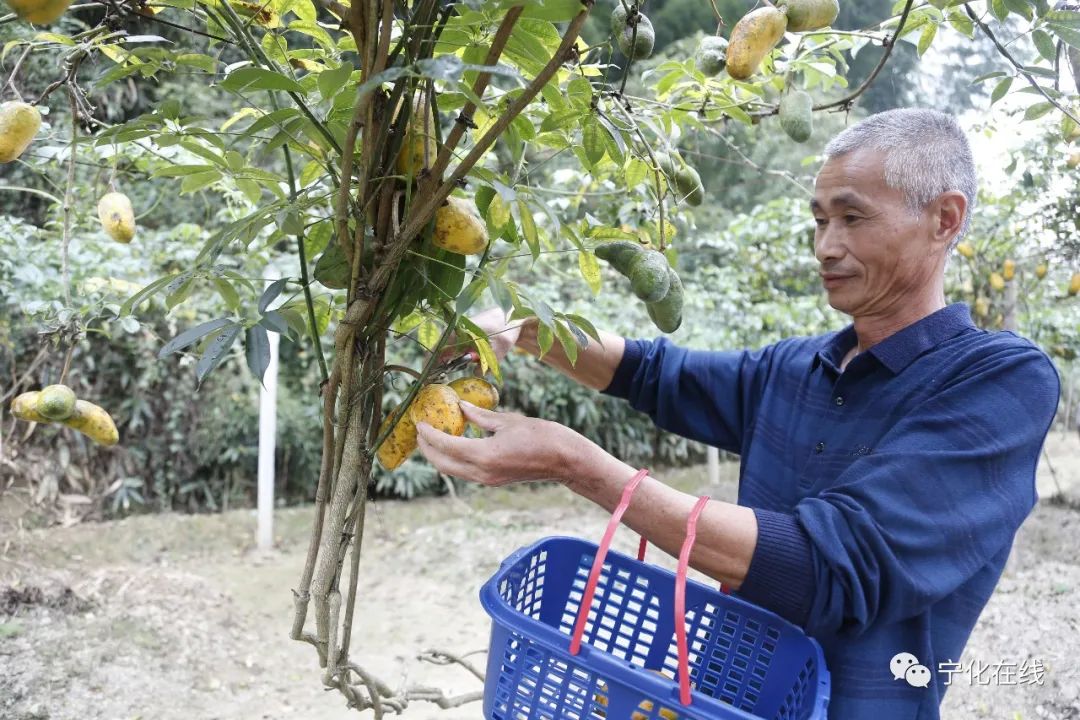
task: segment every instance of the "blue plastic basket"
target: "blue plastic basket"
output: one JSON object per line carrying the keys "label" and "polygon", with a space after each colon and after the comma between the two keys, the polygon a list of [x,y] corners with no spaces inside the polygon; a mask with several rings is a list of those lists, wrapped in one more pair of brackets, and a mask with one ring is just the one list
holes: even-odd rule
{"label": "blue plastic basket", "polygon": [[598,546],[573,537],[548,537],[515,552],[480,590],[481,604],[493,619],[483,705],[485,720],[789,720],[826,719],[831,682],[820,645],[794,625],[771,612],[692,580],[686,582],[686,621],[691,701],[686,707],[680,703],[674,610],[675,573],[614,551],[608,552],[588,614],[580,653],[572,656],[568,647]]}

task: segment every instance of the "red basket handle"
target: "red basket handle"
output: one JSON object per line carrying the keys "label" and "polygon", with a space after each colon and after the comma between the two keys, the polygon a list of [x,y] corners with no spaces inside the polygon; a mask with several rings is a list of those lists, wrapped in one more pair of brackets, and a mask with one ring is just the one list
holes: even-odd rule
{"label": "red basket handle", "polygon": [[710,499],[708,496],[701,496],[692,509],[688,517],[686,536],[680,552],[677,569],[674,595],[675,615],[674,621],[677,641],[679,671],[680,701],[684,706],[691,703],[691,691],[689,683],[688,651],[685,624],[685,589],[690,553],[696,538],[696,526],[699,516]]}
{"label": "red basket handle", "polygon": [[[583,596],[572,636],[569,650],[571,655],[578,655],[587,617],[594,596],[600,573],[612,539],[631,500],[633,493],[648,474],[648,470],[643,468],[638,471],[624,488],[620,501],[613,513],[597,550]],[[645,539],[643,537],[639,545],[639,560],[644,558]]]}

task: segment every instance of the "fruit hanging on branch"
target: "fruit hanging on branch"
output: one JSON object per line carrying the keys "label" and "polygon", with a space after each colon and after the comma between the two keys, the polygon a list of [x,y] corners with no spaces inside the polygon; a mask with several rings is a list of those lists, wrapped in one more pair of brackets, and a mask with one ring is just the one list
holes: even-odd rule
{"label": "fruit hanging on branch", "polygon": [[474,202],[466,199],[450,196],[436,212],[433,236],[433,243],[436,247],[451,252],[464,255],[480,254],[486,249],[489,239],[486,225],[480,216]]}
{"label": "fruit hanging on branch", "polygon": [[975,253],[973,246],[965,242],[961,242],[956,247],[957,252],[962,256],[968,259],[972,259],[974,257]]}
{"label": "fruit hanging on branch", "polygon": [[114,240],[121,243],[129,243],[134,237],[136,233],[136,228],[134,212],[129,198],[121,192],[109,192],[100,199],[97,209],[100,221],[105,232]]}
{"label": "fruit hanging on branch", "polygon": [[1002,276],[1004,280],[1009,281],[1013,279],[1015,275],[1015,262],[1010,259],[1006,259],[1003,264]]}
{"label": "fruit hanging on branch", "polygon": [[21,101],[9,101],[0,104],[0,163],[5,163],[13,161],[22,155],[33,140],[41,125],[41,116],[37,109],[33,106]]}
{"label": "fruit hanging on branch", "polygon": [[1002,291],[1005,286],[1004,278],[997,272],[990,273],[989,281],[992,288],[997,291]]}
{"label": "fruit hanging on branch", "polygon": [[794,142],[803,143],[811,137],[813,129],[812,97],[806,92],[799,90],[792,90],[781,99],[779,106],[779,121],[782,129]]}
{"label": "fruit hanging on branch", "polygon": [[4,0],[20,19],[35,24],[48,24],[60,17],[69,7],[71,0]]}
{"label": "fruit hanging on branch", "polygon": [[1048,268],[1046,263],[1041,263],[1036,266],[1034,271],[1037,278],[1041,280],[1046,276]]}
{"label": "fruit hanging on branch", "polygon": [[1068,296],[1074,296],[1080,293],[1080,272],[1072,274],[1068,287]]}
{"label": "fruit hanging on branch", "polygon": [[459,398],[452,388],[445,384],[433,383],[423,387],[417,394],[408,411],[414,424],[427,423],[436,429],[451,435],[459,436],[464,433],[466,421],[459,405]]}
{"label": "fruit hanging on branch", "polygon": [[[400,414],[396,425],[380,446],[376,455],[381,465],[388,470],[393,470],[400,466],[418,447],[416,427],[410,416],[409,408]],[[378,432],[380,437],[384,434],[395,416],[398,406],[394,406],[381,425]]]}
{"label": "fruit hanging on branch", "polygon": [[12,402],[10,409],[14,416],[25,421],[43,423],[59,422],[86,435],[99,444],[107,446],[115,445],[119,439],[118,431],[112,418],[107,411],[95,404],[77,399],[71,389],[63,385],[51,385],[40,391],[32,391],[20,394]]}
{"label": "fruit hanging on branch", "polygon": [[415,177],[433,165],[438,153],[438,147],[433,106],[424,93],[420,93],[413,101],[412,108],[401,147],[395,163],[396,173],[408,177]]}
{"label": "fruit hanging on branch", "polygon": [[783,37],[787,26],[787,17],[785,12],[772,6],[765,6],[749,12],[738,21],[732,30],[728,47],[726,69],[730,77],[737,80],[747,80],[755,73],[763,60],[778,44]]}
{"label": "fruit hanging on branch", "polygon": [[710,77],[718,75],[725,69],[727,58],[728,40],[719,36],[706,36],[701,40],[696,58],[697,67],[704,74]]}
{"label": "fruit hanging on branch", "polygon": [[606,261],[630,280],[632,289],[636,296],[645,301],[649,316],[661,331],[667,333],[675,332],[681,324],[684,291],[677,273],[669,264],[662,253],[632,241],[619,240],[599,245],[594,251],[597,257]]}
{"label": "fruit hanging on branch", "polygon": [[681,156],[677,154],[672,155],[664,152],[656,152],[654,155],[660,169],[673,184],[679,199],[694,207],[701,205],[704,199],[704,187],[700,176],[696,170],[685,162]]}
{"label": "fruit hanging on branch", "polygon": [[651,22],[646,16],[635,8],[628,12],[627,8],[623,4],[623,0],[618,0],[611,16],[611,27],[620,51],[630,60],[646,59],[652,54],[655,41],[655,31]]}
{"label": "fruit hanging on branch", "polygon": [[776,0],[775,4],[779,8],[786,10],[787,18],[787,30],[793,32],[815,31],[828,27],[834,22],[839,12],[838,0]]}
{"label": "fruit hanging on branch", "polygon": [[448,384],[460,399],[486,410],[494,410],[499,404],[499,394],[497,388],[481,378],[473,376],[457,378]]}

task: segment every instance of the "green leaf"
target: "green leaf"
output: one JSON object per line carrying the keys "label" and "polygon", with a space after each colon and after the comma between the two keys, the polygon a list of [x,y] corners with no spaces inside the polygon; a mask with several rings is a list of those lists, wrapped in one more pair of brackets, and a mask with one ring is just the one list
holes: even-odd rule
{"label": "green leaf", "polygon": [[585,280],[594,295],[599,294],[602,281],[599,263],[594,253],[589,251],[580,251],[578,255],[579,268],[582,276]]}
{"label": "green leaf", "polygon": [[238,310],[240,305],[240,299],[238,293],[231,283],[223,278],[215,277],[212,282],[228,308],[234,312]]}
{"label": "green leaf", "polygon": [[347,87],[349,80],[354,68],[350,62],[346,61],[336,68],[331,70],[326,70],[318,74],[317,79],[317,85],[321,96],[325,99],[330,99]]}
{"label": "green leaf", "polygon": [[919,39],[917,47],[918,55],[921,57],[931,45],[936,34],[938,26],[935,23],[931,22],[924,27]]}
{"label": "green leaf", "polygon": [[298,82],[287,76],[264,68],[251,66],[245,66],[235,70],[218,84],[224,89],[236,92],[255,90],[276,90],[294,92],[304,94],[304,89]]}
{"label": "green leaf", "polygon": [[1020,15],[1029,21],[1033,19],[1034,13],[1032,6],[1024,0],[1004,0],[1005,6],[1012,12]]}
{"label": "green leaf", "polygon": [[307,163],[300,173],[299,181],[301,187],[306,187],[325,174],[325,170],[321,163],[313,159]]}
{"label": "green leaf", "polygon": [[288,334],[289,326],[287,320],[278,311],[270,311],[265,313],[258,323],[271,331],[284,335]]}
{"label": "green leaf", "polygon": [[556,321],[555,326],[555,330],[559,340],[572,366],[576,364],[579,348],[576,338],[573,334],[563,322]]}
{"label": "green leaf", "polygon": [[1008,77],[999,82],[995,87],[991,94],[991,104],[995,103],[1004,97],[1013,82],[1014,78]]}
{"label": "green leaf", "polygon": [[975,78],[972,82],[972,84],[976,84],[984,82],[988,80],[1007,76],[1007,73],[1003,71],[994,71],[992,72],[986,73]]}
{"label": "green leaf", "polygon": [[511,220],[511,211],[509,206],[500,194],[496,193],[492,198],[487,209],[487,220],[490,227],[499,232]]}
{"label": "green leaf", "polygon": [[539,257],[540,249],[540,242],[537,227],[533,216],[527,204],[523,199],[518,199],[518,204],[520,227],[525,240],[535,261]]}
{"label": "green leaf", "polygon": [[210,171],[188,175],[181,181],[180,191],[181,195],[190,193],[206,189],[212,184],[221,179],[222,175],[219,170],[212,170]]}
{"label": "green leaf", "polygon": [[539,356],[543,357],[550,350],[554,342],[554,335],[550,327],[541,323],[537,330],[537,338],[539,347],[541,352]]}
{"label": "green leaf", "polygon": [[503,279],[494,272],[487,268],[485,273],[488,287],[491,295],[495,302],[504,312],[508,313],[513,308],[513,297],[509,287]]}
{"label": "green leaf", "polygon": [[178,284],[174,290],[170,289],[174,286],[170,284],[166,298],[166,307],[168,311],[181,304],[189,297],[195,285],[191,279],[186,279]]}
{"label": "green leaf", "polygon": [[258,205],[262,196],[262,186],[256,181],[244,178],[235,178],[234,181],[237,187],[252,205]]}
{"label": "green leaf", "polygon": [[281,278],[268,285],[260,297],[258,303],[258,312],[261,314],[265,313],[270,304],[280,295],[289,282],[289,278]]}
{"label": "green leaf", "polygon": [[262,383],[265,372],[270,363],[271,353],[267,330],[263,326],[256,325],[246,330],[245,349],[247,365],[255,377]]}
{"label": "green leaf", "polygon": [[625,175],[625,184],[628,189],[633,189],[639,187],[645,180],[648,174],[649,166],[641,160],[635,157],[631,157],[626,164]]}
{"label": "green leaf", "polygon": [[1004,22],[1008,16],[1009,12],[1003,0],[991,0],[991,11],[995,18],[1000,22]]}
{"label": "green leaf", "polygon": [[441,333],[439,328],[434,321],[428,318],[419,326],[417,339],[423,347],[429,351],[433,350],[439,339]]}
{"label": "green leaf", "polygon": [[593,90],[590,81],[586,78],[581,76],[577,76],[567,85],[566,94],[572,106],[583,112],[588,110],[591,105],[593,97]]}
{"label": "green leaf", "polygon": [[[572,19],[585,8],[580,0],[530,0],[524,4],[522,17],[535,19],[546,20],[553,22],[564,22]],[[505,0],[500,4],[500,9],[508,9],[513,6],[523,4],[518,0]]]}
{"label": "green leaf", "polygon": [[1024,121],[1034,120],[1042,117],[1055,108],[1051,102],[1041,102],[1032,105],[1027,108],[1024,117]]}
{"label": "green leaf", "polygon": [[576,126],[583,114],[579,109],[572,109],[548,114],[541,123],[540,128],[540,132],[549,132],[560,129],[565,129]]}
{"label": "green leaf", "polygon": [[598,331],[590,321],[582,316],[575,314],[568,314],[564,316],[570,321],[580,328],[590,337],[602,344]]}
{"label": "green leaf", "polygon": [[1055,10],[1047,13],[1045,17],[1046,21],[1046,27],[1066,43],[1075,48],[1080,48],[1080,12],[1059,10]]}
{"label": "green leaf", "polygon": [[1040,29],[1035,29],[1032,33],[1034,43],[1040,55],[1049,62],[1053,62],[1056,57],[1056,45],[1050,34]]}
{"label": "green leaf", "polygon": [[972,20],[963,12],[957,9],[954,9],[949,12],[948,17],[950,23],[955,29],[969,38],[974,38],[975,32],[975,26]]}
{"label": "green leaf", "polygon": [[184,177],[194,174],[215,171],[214,166],[203,164],[196,164],[192,165],[170,165],[158,168],[153,171],[151,177]]}
{"label": "green leaf", "polygon": [[219,365],[227,356],[229,350],[242,330],[241,326],[235,324],[221,332],[208,344],[196,366],[197,386],[201,384],[211,371]]}
{"label": "green leaf", "polygon": [[169,341],[159,350],[158,359],[161,359],[189,346],[214,331],[234,323],[230,318],[219,318],[200,324],[181,333]]}
{"label": "green leaf", "polygon": [[605,132],[593,116],[589,116],[584,125],[582,139],[585,154],[591,164],[594,165],[600,162],[606,154],[606,145],[604,141],[603,134]]}
{"label": "green leaf", "polygon": [[[121,305],[118,316],[123,316],[129,314],[141,304],[149,299],[160,290],[168,285],[178,277],[177,275],[171,275],[165,277],[159,278],[137,292]],[[190,273],[182,273],[188,275]]]}

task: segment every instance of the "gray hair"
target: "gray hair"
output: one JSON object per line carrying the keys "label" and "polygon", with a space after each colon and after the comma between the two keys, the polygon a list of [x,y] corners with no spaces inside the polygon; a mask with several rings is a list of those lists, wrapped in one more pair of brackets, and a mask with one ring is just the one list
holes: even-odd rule
{"label": "gray hair", "polygon": [[962,192],[967,200],[967,210],[960,230],[953,239],[949,249],[954,248],[968,231],[977,193],[977,180],[972,153],[966,136],[953,116],[935,110],[919,109],[895,109],[875,114],[844,130],[826,145],[825,154],[828,159],[863,148],[881,151],[885,154],[884,173],[887,185],[904,193],[911,213],[918,213],[942,193],[955,190]]}

